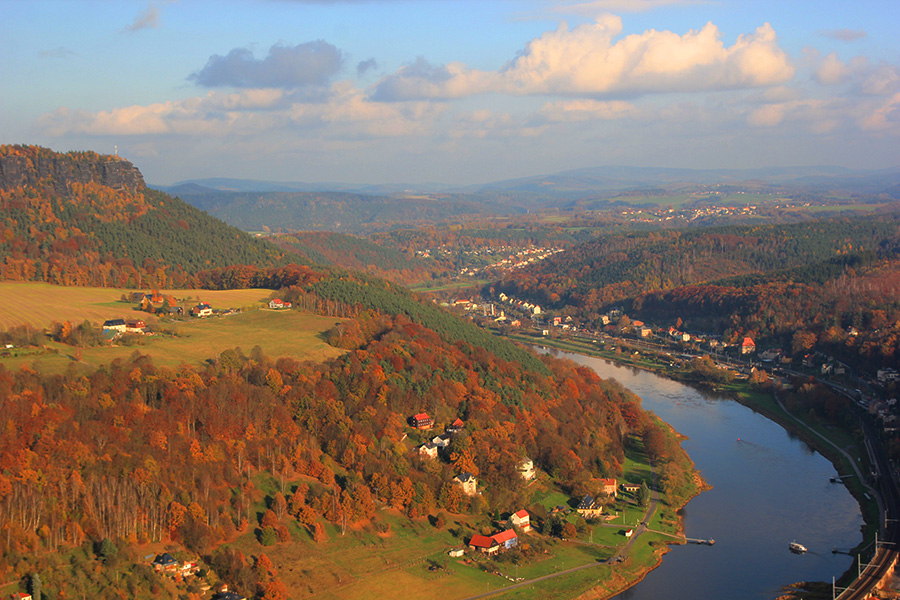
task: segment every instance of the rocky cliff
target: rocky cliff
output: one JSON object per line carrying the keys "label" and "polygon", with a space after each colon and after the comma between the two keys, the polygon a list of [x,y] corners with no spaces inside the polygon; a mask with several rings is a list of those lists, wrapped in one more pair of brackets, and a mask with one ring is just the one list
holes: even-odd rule
{"label": "rocky cliff", "polygon": [[42,189],[50,188],[59,195],[68,196],[71,183],[96,183],[118,190],[138,191],[146,186],[139,170],[128,161],[117,156],[103,155],[92,152],[72,152],[60,154],[38,146],[15,146],[5,145],[0,147],[0,190],[13,189],[24,186],[30,186]]}

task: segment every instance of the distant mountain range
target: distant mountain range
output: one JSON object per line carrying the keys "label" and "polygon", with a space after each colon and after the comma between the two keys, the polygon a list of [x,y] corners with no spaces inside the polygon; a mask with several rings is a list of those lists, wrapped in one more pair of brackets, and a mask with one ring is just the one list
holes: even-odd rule
{"label": "distant mountain range", "polygon": [[772,193],[805,200],[834,198],[885,202],[900,198],[900,168],[881,170],[857,170],[839,167],[785,167],[758,169],[699,170],[613,166],[579,169],[546,175],[507,180],[472,186],[452,186],[440,184],[399,184],[383,185],[260,181],[222,178],[189,180],[158,188],[232,225],[248,231],[327,231],[358,233],[458,220],[473,216],[504,215],[551,208],[568,208],[579,202],[583,209],[640,203],[643,196],[662,196],[718,190]]}
{"label": "distant mountain range", "polygon": [[785,187],[834,186],[873,189],[884,189],[900,184],[900,167],[880,170],[862,170],[830,166],[778,167],[747,169],[693,169],[611,166],[578,169],[474,185],[463,186],[435,183],[357,184],[326,182],[283,182],[222,178],[193,179],[180,182],[170,186],[152,186],[174,195],[189,195],[208,194],[213,191],[225,192],[341,192],[394,197],[427,194],[479,194],[503,192],[522,192],[553,197],[676,185],[738,184],[744,182],[766,183]]}

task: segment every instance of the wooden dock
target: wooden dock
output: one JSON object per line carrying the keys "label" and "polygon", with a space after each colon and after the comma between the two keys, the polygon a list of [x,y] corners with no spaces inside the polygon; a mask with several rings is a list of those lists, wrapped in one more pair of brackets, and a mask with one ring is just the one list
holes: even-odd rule
{"label": "wooden dock", "polygon": [[688,543],[704,545],[708,545],[711,546],[715,544],[715,539],[694,539],[685,537],[684,539]]}

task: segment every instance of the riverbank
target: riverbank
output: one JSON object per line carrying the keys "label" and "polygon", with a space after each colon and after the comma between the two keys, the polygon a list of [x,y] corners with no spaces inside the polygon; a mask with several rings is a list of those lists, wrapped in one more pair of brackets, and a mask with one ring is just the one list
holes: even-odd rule
{"label": "riverbank", "polygon": [[[644,580],[646,576],[661,565],[664,557],[673,546],[686,544],[683,511],[689,502],[712,487],[701,475],[692,459],[682,447],[682,442],[687,438],[668,423],[659,419],[659,425],[675,439],[682,455],[676,461],[680,463],[686,477],[682,478],[680,485],[668,495],[665,507],[660,507],[659,513],[667,512],[671,514],[676,525],[673,533],[663,533],[664,539],[654,539],[646,545],[653,550],[649,556],[629,558],[617,565],[617,569],[611,571],[608,578],[575,597],[575,600],[608,600],[621,594]],[[591,352],[589,348],[574,348],[557,340],[553,340],[560,345],[553,345],[558,349],[606,359],[600,352]],[[624,363],[628,366],[638,367],[653,372],[643,365]],[[650,523],[649,515],[644,521]]]}
{"label": "riverbank", "polygon": [[[643,352],[632,352],[630,347],[623,351],[622,340],[608,340],[603,345],[588,340],[530,339],[519,335],[519,341],[575,353],[605,360],[651,373],[699,389],[709,390],[731,398],[774,423],[828,460],[840,474],[850,473],[850,459],[844,453],[854,453],[863,473],[867,473],[865,451],[859,448],[859,439],[840,428],[827,426],[822,421],[809,423],[808,414],[795,415],[789,412],[774,399],[771,393],[763,393],[753,389],[747,380],[738,380],[728,383],[718,382],[709,386],[665,360],[671,356],[662,353],[652,356]],[[879,510],[870,493],[854,476],[841,481],[854,499],[864,520],[863,541],[853,551],[863,547],[873,539],[879,517]],[[844,573],[838,583],[846,583],[856,577],[856,567],[851,565]],[[793,597],[805,597],[796,593],[798,585],[792,591]]]}

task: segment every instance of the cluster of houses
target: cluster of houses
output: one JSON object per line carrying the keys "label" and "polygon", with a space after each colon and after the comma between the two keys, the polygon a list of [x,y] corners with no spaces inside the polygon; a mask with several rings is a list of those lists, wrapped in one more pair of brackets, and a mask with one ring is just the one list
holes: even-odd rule
{"label": "cluster of houses", "polygon": [[[464,267],[459,270],[459,276],[474,276],[485,270],[502,269],[518,269],[535,263],[563,250],[562,248],[527,247],[527,248],[506,246],[499,248],[481,248],[466,252],[467,254],[482,255],[492,255],[496,254],[505,255],[504,258],[482,267]],[[447,254],[451,253],[456,254],[458,250],[452,250],[443,247],[436,249],[420,250],[416,252],[419,256],[427,258],[434,254],[442,253]]]}
{"label": "cluster of houses", "polygon": [[[464,429],[465,425],[461,418],[457,417],[453,422],[446,426],[444,432],[418,447],[417,451],[423,458],[436,459],[438,455],[438,450],[449,446],[452,436]],[[469,472],[463,472],[454,477],[453,482],[460,487],[464,494],[471,496],[477,495],[477,478]],[[413,415],[408,418],[408,423],[412,428],[420,430],[428,430],[434,428],[434,419],[424,411]]]}
{"label": "cluster of houses", "polygon": [[[439,450],[443,450],[449,446],[453,436],[464,429],[465,423],[458,416],[454,421],[445,427],[444,432],[425,442],[416,449],[422,458],[437,459]],[[462,472],[453,478],[452,482],[460,487],[464,494],[471,496],[477,495],[477,478],[469,472]],[[410,416],[407,421],[411,428],[421,430],[428,430],[434,428],[434,419],[424,411]],[[525,457],[517,463],[516,469],[520,476],[527,481],[532,480],[537,476],[532,459]]]}
{"label": "cluster of houses", "polygon": [[[511,527],[488,536],[477,534],[472,536],[468,544],[470,549],[488,556],[492,556],[518,546],[518,535],[513,526],[526,533],[531,530],[529,513],[523,509],[512,513],[507,522]],[[455,549],[450,551],[450,556],[462,556],[463,549]]]}
{"label": "cluster of houses", "polygon": [[103,335],[110,339],[114,339],[119,336],[126,333],[130,333],[143,335],[148,332],[146,323],[140,319],[133,319],[125,320],[120,318],[118,319],[111,319],[104,322],[102,326]]}
{"label": "cluster of houses", "polygon": [[[637,493],[641,488],[640,484],[628,483],[623,483],[618,486],[616,478],[603,478],[599,480],[600,486],[600,493],[608,497],[617,498],[619,488],[626,492],[633,493]],[[603,505],[599,500],[588,494],[581,498],[576,508],[579,515],[586,519],[599,518],[602,514]]]}
{"label": "cluster of houses", "polygon": [[155,556],[151,564],[154,570],[158,573],[171,576],[179,575],[182,577],[187,577],[198,574],[199,568],[197,562],[177,561],[170,553],[163,553]]}
{"label": "cluster of houses", "polygon": [[134,303],[139,304],[141,310],[158,314],[162,309],[167,298],[169,302],[167,313],[170,315],[183,315],[184,309],[177,304],[177,300],[171,296],[165,297],[156,290],[149,292],[132,292],[130,300]]}

